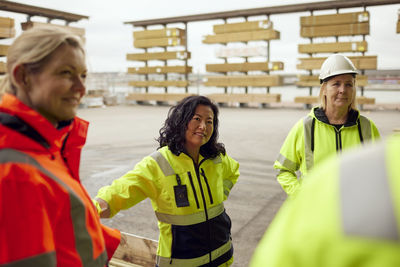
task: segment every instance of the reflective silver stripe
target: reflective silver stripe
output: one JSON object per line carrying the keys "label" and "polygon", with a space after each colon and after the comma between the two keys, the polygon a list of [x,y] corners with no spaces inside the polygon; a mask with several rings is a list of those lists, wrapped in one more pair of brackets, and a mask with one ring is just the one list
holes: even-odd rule
{"label": "reflective silver stripe", "polygon": [[[189,259],[182,259],[170,258],[162,257],[158,255],[157,256],[156,258],[157,266],[162,267],[167,266],[172,267],[193,266],[200,266],[209,263],[209,254],[206,254],[200,257]],[[232,247],[231,241],[228,241],[228,242],[211,252],[211,261],[215,260],[229,251]]]}
{"label": "reflective silver stripe", "polygon": [[303,119],[304,131],[304,136],[305,154],[306,166],[307,170],[310,170],[313,166],[313,162],[314,162],[313,158],[313,154],[311,148],[311,134],[312,136],[311,130],[312,122],[313,118],[311,116],[307,116]]}
{"label": "reflective silver stripe", "polygon": [[360,114],[359,120],[360,118],[361,130],[363,137],[364,140],[371,140],[372,136],[371,131],[371,125],[370,120],[365,117],[361,115]]}
{"label": "reflective silver stripe", "polygon": [[157,163],[161,169],[165,176],[167,176],[174,175],[175,173],[174,171],[167,160],[165,158],[159,151],[155,151],[150,155]]}
{"label": "reflective silver stripe", "polygon": [[214,164],[217,164],[222,162],[222,160],[220,156],[219,155],[213,159],[212,160]]}
{"label": "reflective silver stripe", "polygon": [[365,148],[361,153],[351,154],[343,156],[340,162],[340,187],[342,220],[344,232],[348,235],[393,240],[399,240],[396,221],[386,169],[385,158],[385,150],[383,145]]}
{"label": "reflective silver stripe", "polygon": [[231,188],[232,190],[233,185],[232,181],[228,180],[229,179],[224,179],[223,182],[224,189],[224,193],[228,198]]}
{"label": "reflective silver stripe", "polygon": [[299,164],[292,161],[288,159],[284,156],[281,154],[278,155],[277,161],[283,166],[289,170],[294,172],[298,170],[299,168]]}
{"label": "reflective silver stripe", "polygon": [[[193,214],[181,215],[174,215],[157,212],[155,212],[157,219],[161,222],[167,223],[169,224],[185,226],[204,222],[206,221],[206,216],[204,211],[201,211]],[[211,208],[207,210],[208,215],[208,219],[211,219],[218,216],[219,215],[224,212],[224,207],[223,203],[220,204]]]}
{"label": "reflective silver stripe", "polygon": [[53,267],[57,266],[56,257],[56,253],[53,251],[31,257],[5,264],[0,264],[0,267],[28,267],[26,266],[35,267]]}
{"label": "reflective silver stripe", "polygon": [[98,258],[94,260],[92,255],[93,253],[92,239],[87,230],[86,225],[86,213],[85,208],[79,196],[60,179],[42,166],[32,157],[22,152],[12,149],[0,149],[0,164],[9,163],[17,163],[28,164],[38,169],[42,173],[54,181],[68,191],[70,200],[71,210],[71,218],[73,226],[75,239],[75,246],[77,251],[80,256],[83,266],[99,266],[103,267],[105,265],[107,258],[107,254],[105,250]]}

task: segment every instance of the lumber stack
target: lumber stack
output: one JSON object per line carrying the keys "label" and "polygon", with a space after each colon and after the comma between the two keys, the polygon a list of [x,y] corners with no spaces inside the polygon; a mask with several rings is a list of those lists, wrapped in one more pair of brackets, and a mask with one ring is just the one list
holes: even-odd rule
{"label": "lumber stack", "polygon": [[[133,43],[134,47],[143,51],[139,53],[131,53],[126,55],[126,60],[135,62],[135,66],[127,68],[127,73],[136,74],[137,78],[128,85],[138,88],[145,88],[145,93],[149,93],[149,88],[154,87],[164,88],[164,92],[168,93],[168,87],[175,87],[186,88],[186,92],[189,85],[188,78],[188,74],[192,72],[192,67],[187,65],[191,55],[186,48],[186,29],[174,28],[163,28],[159,29],[147,29],[135,31],[133,33],[134,42]],[[150,100],[148,96],[141,98]],[[149,94],[150,97],[155,95]],[[152,99],[157,101],[159,99]]]}
{"label": "lumber stack", "polygon": [[[208,44],[221,44],[224,46],[216,51],[216,57],[221,59],[225,62],[214,64],[206,64],[206,71],[218,75],[206,76],[204,82],[204,86],[221,87],[225,88],[226,98],[226,102],[230,102],[233,96],[228,94],[228,87],[233,89],[235,87],[245,88],[245,93],[248,94],[248,87],[257,87],[266,88],[269,94],[269,87],[282,85],[282,78],[278,75],[270,75],[270,71],[276,71],[283,70],[284,66],[283,62],[277,61],[269,61],[269,41],[280,39],[280,32],[273,29],[273,23],[267,19],[263,20],[249,21],[219,24],[213,26],[213,34],[204,36],[203,43]],[[252,101],[258,97],[245,97],[241,96],[236,99],[241,99],[244,102]],[[280,97],[273,96],[267,101],[280,101]],[[217,99],[222,100],[219,94]]]}
{"label": "lumber stack", "polygon": [[398,17],[396,31],[398,33],[400,33],[400,10],[398,10]]}
{"label": "lumber stack", "polygon": [[368,50],[368,44],[364,36],[369,34],[369,12],[365,11],[360,12],[342,13],[333,14],[304,16],[300,17],[300,35],[304,38],[308,38],[311,42],[298,45],[298,52],[302,54],[306,54],[310,57],[303,57],[298,59],[297,69],[306,71],[309,73],[300,75],[297,84],[298,87],[310,87],[310,95],[295,98],[295,102],[300,103],[311,104],[316,102],[316,97],[312,96],[312,87],[320,87],[318,76],[320,68],[322,64],[329,54],[334,53],[341,53],[347,55],[362,75],[357,75],[356,84],[363,91],[363,87],[368,84],[368,77],[363,74],[365,70],[373,70],[377,69],[377,56],[366,56],[365,54]]}
{"label": "lumber stack", "polygon": [[[15,26],[14,19],[6,17],[0,17],[0,39],[12,38],[15,37]],[[0,57],[4,58],[8,55],[7,54],[9,46],[10,45],[0,44]],[[4,74],[6,71],[6,66],[5,59],[0,61],[0,74]]]}

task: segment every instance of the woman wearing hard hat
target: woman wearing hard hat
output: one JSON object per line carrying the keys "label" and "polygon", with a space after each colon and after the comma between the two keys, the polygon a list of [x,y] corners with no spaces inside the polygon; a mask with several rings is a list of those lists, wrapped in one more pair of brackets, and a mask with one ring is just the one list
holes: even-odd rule
{"label": "woman wearing hard hat", "polygon": [[322,65],[319,77],[321,85],[320,92],[320,106],[314,107],[308,115],[297,122],[289,133],[280,151],[278,158],[274,164],[274,168],[279,170],[277,180],[288,195],[293,195],[301,185],[302,179],[297,177],[296,171],[300,170],[302,176],[306,174],[313,166],[317,165],[328,156],[340,152],[341,150],[356,146],[368,141],[379,138],[379,132],[375,125],[371,120],[360,114],[356,107],[356,88],[355,84],[357,71],[353,64],[346,56],[339,54],[333,54],[326,59]]}

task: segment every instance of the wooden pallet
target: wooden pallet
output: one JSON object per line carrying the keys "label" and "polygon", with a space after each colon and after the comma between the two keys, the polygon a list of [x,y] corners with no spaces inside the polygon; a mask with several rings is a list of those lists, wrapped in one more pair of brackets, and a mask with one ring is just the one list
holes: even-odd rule
{"label": "wooden pallet", "polygon": [[152,67],[132,67],[128,68],[128,73],[139,74],[152,74],[159,73],[157,74],[176,73],[191,73],[192,71],[192,67],[190,66],[154,66]]}
{"label": "wooden pallet", "polygon": [[190,59],[191,55],[191,53],[187,51],[170,51],[166,52],[161,52],[141,53],[135,53],[127,54],[126,59],[128,60],[137,61],[158,60],[181,60]]}
{"label": "wooden pallet", "polygon": [[[298,77],[300,78],[299,79],[297,83],[296,81],[296,85],[300,87],[320,87],[320,83],[319,78],[317,75],[302,75]],[[365,75],[357,75],[356,78],[356,86],[366,86],[368,83],[368,77]]]}
{"label": "wooden pallet", "polygon": [[[356,68],[364,70],[369,69],[377,69],[377,56],[349,56],[348,58],[352,61]],[[299,58],[300,62],[301,63],[297,65],[297,69],[311,70],[320,69],[322,64],[326,58],[327,57],[315,57],[313,58]]]}
{"label": "wooden pallet", "polygon": [[133,37],[135,40],[140,39],[150,39],[157,38],[176,37],[184,37],[185,35],[185,30],[178,28],[166,28],[162,29],[148,30],[137,31],[133,32]]}
{"label": "wooden pallet", "polygon": [[24,31],[29,29],[32,28],[45,26],[58,28],[61,29],[71,32],[76,35],[83,37],[85,36],[85,29],[83,28],[68,26],[55,24],[38,22],[28,21],[30,22],[25,22],[21,23],[21,27]]}
{"label": "wooden pallet", "polygon": [[210,76],[206,77],[206,81],[204,83],[205,86],[226,87],[261,87],[278,86],[282,85],[283,81],[282,76],[278,75],[238,75],[236,76]]}
{"label": "wooden pallet", "polygon": [[167,80],[165,81],[133,81],[129,82],[130,87],[131,86],[138,87],[170,87],[168,86],[175,87],[187,87],[189,84],[189,82],[185,80]]}
{"label": "wooden pallet", "polygon": [[298,48],[298,52],[301,53],[305,53],[309,54],[316,53],[326,53],[349,52],[366,52],[368,49],[368,45],[366,41],[360,41],[356,42],[339,42],[321,43],[299,44]]}
{"label": "wooden pallet", "polygon": [[235,63],[213,64],[206,64],[206,71],[209,72],[219,72],[223,73],[230,72],[237,72],[260,71],[266,71],[283,70],[284,66],[283,62],[245,62],[243,63]]}
{"label": "wooden pallet", "polygon": [[260,20],[258,21],[248,21],[236,23],[234,23],[218,24],[213,26],[213,30],[215,34],[229,33],[236,32],[240,32],[255,31],[259,30],[272,29],[273,25],[271,21],[267,20]]}
{"label": "wooden pallet", "polygon": [[361,22],[363,23],[345,24],[333,25],[313,26],[301,27],[300,36],[305,38],[320,37],[341,36],[364,35],[369,35],[369,22]]}
{"label": "wooden pallet", "polygon": [[186,46],[186,38],[178,37],[167,37],[163,38],[143,39],[135,39],[133,44],[135,48],[142,48],[161,47],[182,46]]}
{"label": "wooden pallet", "polygon": [[203,43],[210,44],[219,43],[242,42],[252,41],[265,40],[269,40],[280,39],[280,32],[275,30],[269,29],[265,30],[244,32],[227,33],[211,35],[206,35],[203,41]]}
{"label": "wooden pallet", "polygon": [[173,101],[177,102],[188,96],[190,96],[194,94],[182,93],[130,93],[126,98],[126,100],[131,101],[153,101],[164,102]]}
{"label": "wooden pallet", "polygon": [[281,100],[281,95],[279,94],[210,94],[206,96],[208,97],[215,102],[220,103],[261,103],[259,104],[268,103],[273,103],[280,102]]}
{"label": "wooden pallet", "polygon": [[300,17],[300,24],[302,27],[305,26],[316,26],[329,25],[350,24],[361,23],[365,22],[369,22],[369,12],[365,11],[360,12],[344,13],[335,14],[308,16]]}
{"label": "wooden pallet", "polygon": [[158,242],[154,240],[149,239],[126,233],[121,232],[122,238],[121,242],[114,254],[109,264],[110,267],[119,267],[138,266],[151,267],[155,266],[156,258],[156,253]]}

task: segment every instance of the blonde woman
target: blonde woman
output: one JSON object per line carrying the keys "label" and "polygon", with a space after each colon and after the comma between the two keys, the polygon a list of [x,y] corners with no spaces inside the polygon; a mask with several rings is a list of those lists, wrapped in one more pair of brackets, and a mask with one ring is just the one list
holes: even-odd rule
{"label": "blonde woman", "polygon": [[86,66],[84,49],[80,39],[70,33],[55,28],[34,28],[21,34],[9,48],[7,59],[7,73],[0,87],[4,93],[0,108],[0,266],[11,266],[105,266],[120,242],[120,233],[101,225],[97,212],[87,192],[80,183],[79,174],[80,153],[86,139],[88,123],[75,116],[79,102],[85,93]]}
{"label": "blonde woman", "polygon": [[[297,191],[301,184],[303,176],[311,169],[330,155],[335,154],[341,151],[361,144],[365,142],[379,138],[379,133],[377,128],[371,120],[360,114],[356,107],[356,79],[357,71],[353,64],[346,56],[339,54],[333,54],[326,59],[321,67],[320,76],[319,76],[321,84],[320,93],[320,99],[321,105],[313,108],[308,115],[297,122],[289,133],[280,151],[279,158],[275,161],[274,166],[279,172],[277,179],[286,193],[291,196]],[[296,171],[300,170],[301,176],[297,177]]]}

